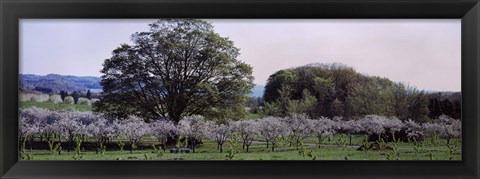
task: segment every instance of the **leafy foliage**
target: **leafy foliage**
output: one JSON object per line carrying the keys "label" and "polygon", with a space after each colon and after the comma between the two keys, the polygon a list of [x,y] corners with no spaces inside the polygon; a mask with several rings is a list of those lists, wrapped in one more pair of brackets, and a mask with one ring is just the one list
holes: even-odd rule
{"label": "leafy foliage", "polygon": [[113,56],[105,60],[103,64],[101,84],[103,88],[103,95],[100,101],[96,103],[96,110],[106,113],[111,116],[125,118],[129,115],[136,115],[148,119],[156,119],[161,118],[173,121],[177,123],[185,116],[200,114],[212,118],[222,119],[229,118],[238,118],[245,115],[244,104],[253,84],[252,67],[236,59],[239,54],[239,49],[234,46],[232,41],[219,35],[213,31],[213,26],[206,21],[191,19],[163,19],[150,24],[150,32],[139,32],[132,35],[133,46],[124,44],[113,51]]}
{"label": "leafy foliage", "polygon": [[282,117],[287,116],[293,113],[303,113],[312,118],[340,116],[357,119],[367,115],[397,116],[401,120],[411,119],[415,121],[424,122],[428,121],[429,107],[428,95],[424,91],[420,91],[413,87],[406,86],[402,83],[395,83],[388,79],[372,76],[368,76],[358,73],[353,68],[340,64],[335,63],[331,64],[314,64],[281,70],[271,75],[268,79],[265,89],[264,98],[265,102],[265,114]]}

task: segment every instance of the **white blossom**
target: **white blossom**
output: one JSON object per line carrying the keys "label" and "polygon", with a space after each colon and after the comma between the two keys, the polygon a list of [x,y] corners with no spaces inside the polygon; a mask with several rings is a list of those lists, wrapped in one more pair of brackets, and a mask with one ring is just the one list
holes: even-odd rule
{"label": "white blossom", "polygon": [[405,121],[404,125],[406,129],[405,132],[407,133],[407,137],[412,138],[419,139],[417,138],[422,138],[424,136],[424,132],[422,126],[419,124],[418,124],[410,119],[406,120],[408,121]]}
{"label": "white blossom", "polygon": [[390,118],[392,119],[387,119],[385,120],[383,125],[386,130],[390,132],[397,132],[401,131],[404,127],[404,123],[400,120],[397,118]]}
{"label": "white blossom", "polygon": [[154,136],[163,144],[167,142],[168,137],[172,137],[173,136],[178,132],[176,127],[171,121],[163,120],[157,120],[151,123],[150,122],[151,134]]}
{"label": "white blossom", "polygon": [[94,98],[93,98],[90,100],[91,104],[95,104],[95,103],[100,101],[100,99]]}
{"label": "white blossom", "polygon": [[188,116],[179,121],[178,128],[180,134],[186,137],[193,138],[199,140],[200,140],[204,137],[207,132],[207,124],[205,120],[202,116],[196,115],[192,116]]}
{"label": "white blossom", "polygon": [[301,114],[293,114],[293,115],[284,119],[285,125],[287,127],[288,131],[297,141],[304,138],[308,137],[312,132],[313,128],[313,124],[311,120],[305,115]]}
{"label": "white blossom", "polygon": [[67,104],[74,104],[74,98],[70,96],[66,96],[64,99],[64,103]]}
{"label": "white blossom", "polygon": [[436,123],[425,123],[422,125],[424,132],[424,134],[429,137],[433,136],[434,135],[442,135],[444,133],[445,129],[445,127],[440,124]]}
{"label": "white blossom", "polygon": [[266,117],[264,118],[259,120],[259,128],[261,135],[267,140],[267,144],[269,141],[272,145],[271,146],[273,152],[275,147],[275,146],[279,137],[288,133],[288,128],[279,118],[273,117]]}
{"label": "white blossom", "polygon": [[84,105],[89,105],[90,106],[92,104],[90,100],[87,98],[79,97],[81,98],[78,98],[77,104]]}
{"label": "white blossom", "polygon": [[242,140],[243,146],[243,148],[245,148],[245,146],[248,153],[249,147],[257,135],[259,135],[259,124],[257,121],[253,120],[247,120],[245,121],[238,121],[232,122],[231,126],[233,130],[239,133]]}
{"label": "white blossom", "polygon": [[211,123],[207,123],[208,127],[208,129],[206,132],[206,137],[214,141],[218,144],[218,148],[222,153],[223,149],[223,145],[224,143],[232,132],[230,126],[223,124],[214,124],[212,121]]}
{"label": "white blossom", "polygon": [[318,138],[323,138],[335,134],[335,125],[338,124],[334,121],[330,119],[325,117],[322,117],[316,120],[312,120],[313,126],[312,131],[314,135]]}
{"label": "white blossom", "polygon": [[387,119],[386,118],[382,116],[372,115],[368,115],[358,121],[363,130],[368,134],[381,134],[385,132],[384,124]]}
{"label": "white blossom", "polygon": [[[144,122],[144,120],[136,116],[130,116],[124,121],[120,122],[120,130],[124,131],[125,136],[130,142],[135,144],[139,142],[144,135],[151,133],[150,129],[148,124]],[[107,123],[100,122],[100,125],[105,124]],[[113,124],[112,126],[111,124],[112,129],[114,128]],[[115,133],[110,134],[113,136],[114,134]]]}
{"label": "white blossom", "polygon": [[60,95],[53,95],[49,97],[48,101],[55,104],[62,103],[63,101]]}

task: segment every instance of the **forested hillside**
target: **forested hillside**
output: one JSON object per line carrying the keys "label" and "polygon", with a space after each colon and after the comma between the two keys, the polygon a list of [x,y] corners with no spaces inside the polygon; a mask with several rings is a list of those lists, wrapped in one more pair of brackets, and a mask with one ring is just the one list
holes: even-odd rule
{"label": "forested hillside", "polygon": [[342,64],[312,64],[278,71],[270,76],[266,85],[264,96],[266,113],[270,115],[285,116],[291,113],[304,113],[314,118],[322,116],[342,116],[351,118],[355,118],[371,114],[387,116],[395,116],[403,120],[412,119],[421,122],[425,122],[442,114],[445,114],[455,118],[460,118],[460,105],[461,97],[460,92],[456,93],[437,93],[431,94],[400,82],[394,82],[387,78],[366,75],[357,72],[352,68]]}
{"label": "forested hillside", "polygon": [[81,91],[83,92],[89,89],[101,89],[100,82],[100,78],[91,76],[75,76],[67,75],[67,76],[55,74],[49,74],[44,76],[40,75],[28,74],[19,74],[19,88],[22,89],[34,90],[46,93],[58,93],[61,91],[73,92],[74,91]]}

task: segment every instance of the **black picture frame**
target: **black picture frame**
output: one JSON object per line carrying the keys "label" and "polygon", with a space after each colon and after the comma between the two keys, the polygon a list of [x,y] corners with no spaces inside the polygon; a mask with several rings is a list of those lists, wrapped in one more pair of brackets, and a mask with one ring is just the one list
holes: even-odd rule
{"label": "black picture frame", "polygon": [[[156,0],[61,0],[0,0],[0,40],[1,44],[0,81],[0,178],[103,178],[107,177],[118,178],[208,178],[473,178],[480,178],[480,137],[479,109],[480,95],[479,82],[480,70],[480,5],[478,0],[307,0],[178,0]],[[462,161],[330,161],[122,161],[19,161],[17,144],[18,118],[18,72],[19,50],[19,18],[60,18],[64,19],[77,18],[168,18],[166,17],[187,18],[307,18],[338,18],[361,19],[365,18],[422,19],[454,18],[461,19],[462,45],[461,55],[462,91],[462,116],[463,124]]]}

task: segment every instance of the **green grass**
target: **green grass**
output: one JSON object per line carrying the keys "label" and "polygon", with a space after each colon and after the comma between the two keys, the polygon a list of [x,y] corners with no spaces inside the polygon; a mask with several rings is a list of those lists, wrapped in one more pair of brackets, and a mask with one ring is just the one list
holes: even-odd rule
{"label": "green grass", "polygon": [[75,110],[80,111],[91,111],[93,106],[74,104],[76,105],[64,104],[62,103],[56,104],[49,102],[33,102],[27,101],[25,102],[21,102],[20,101],[19,106],[21,109],[25,108],[29,108],[35,106],[39,108],[42,108],[54,110],[67,109],[73,107]]}
{"label": "green grass", "polygon": [[[107,150],[104,156],[97,154],[93,151],[83,151],[81,160],[144,160],[146,155],[149,160],[225,160],[229,150],[229,144],[223,145],[223,154],[216,149],[217,144],[212,141],[206,141],[198,146],[195,153],[173,154],[168,151],[160,156],[151,152],[154,150],[136,150],[132,155],[128,150],[122,151],[111,151]],[[349,160],[387,160],[386,155],[391,150],[369,151],[367,157],[363,151],[358,151],[356,147],[349,147],[343,148],[335,145],[320,147],[316,146],[305,146],[305,149],[312,150],[313,154],[317,156],[317,160],[345,160],[345,156],[348,156]],[[235,155],[234,160],[312,160],[309,157],[303,158],[295,148],[290,146],[286,143],[275,149],[275,152],[271,152],[271,148],[266,148],[266,144],[252,144],[248,153],[241,149],[241,144],[238,149],[240,152]],[[31,154],[34,160],[73,160],[74,153],[63,151],[61,155],[51,155],[49,150],[33,150]],[[429,154],[432,152],[435,160],[449,160],[446,148],[446,146],[439,146],[438,151],[426,150],[419,154],[418,160],[430,160]],[[399,160],[416,160],[416,155],[410,144],[405,143],[401,143],[399,151],[400,155]],[[461,150],[458,146],[454,155],[453,160],[461,160]],[[155,140],[148,140],[149,144]],[[27,154],[31,153],[28,150]],[[429,148],[427,145],[425,148]]]}
{"label": "green grass", "polygon": [[252,119],[259,119],[265,117],[265,115],[264,114],[260,114],[256,113],[257,114],[252,113],[248,113],[246,117],[245,118],[249,120]]}

